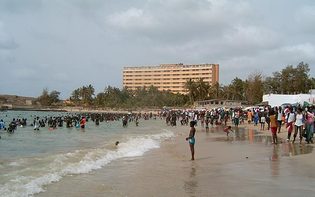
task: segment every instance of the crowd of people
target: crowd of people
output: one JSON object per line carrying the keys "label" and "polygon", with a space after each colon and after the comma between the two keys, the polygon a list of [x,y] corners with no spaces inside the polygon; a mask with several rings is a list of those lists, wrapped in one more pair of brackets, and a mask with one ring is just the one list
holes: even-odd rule
{"label": "crowd of people", "polygon": [[277,137],[277,133],[283,132],[283,128],[287,134],[287,141],[294,143],[298,136],[301,144],[304,138],[306,143],[313,143],[314,127],[314,119],[315,109],[313,106],[305,107],[288,105],[286,106],[270,107],[266,107],[262,109],[256,110],[249,110],[247,113],[247,119],[249,123],[253,121],[256,126],[260,123],[260,129],[265,131],[265,125],[267,126],[267,130],[271,130],[273,139],[273,143],[278,143]]}
{"label": "crowd of people", "polygon": [[[149,113],[68,113],[68,114],[49,116],[45,116],[41,117],[37,116],[33,116],[20,118],[18,117],[12,118],[12,120],[6,121],[3,119],[0,120],[0,131],[5,131],[12,134],[19,128],[28,127],[33,127],[34,131],[38,131],[42,128],[47,128],[50,130],[52,130],[63,127],[70,128],[78,128],[85,129],[86,123],[90,121],[94,122],[95,126],[99,126],[101,122],[118,121],[122,121],[123,127],[127,127],[130,122],[134,122],[137,127],[139,124],[139,119],[147,120],[153,118],[157,119],[155,114]],[[6,119],[8,119],[6,114]]]}
{"label": "crowd of people", "polygon": [[231,125],[227,125],[230,123],[236,128],[241,124],[245,124],[250,125],[257,126],[257,130],[265,131],[266,130],[271,131],[272,141],[273,144],[279,144],[278,135],[281,132],[287,132],[287,140],[285,141],[295,143],[298,137],[300,145],[304,139],[307,144],[312,143],[313,145],[314,128],[315,106],[302,107],[300,106],[286,105],[288,106],[281,106],[271,107],[271,106],[247,108],[248,109],[234,108],[227,109],[223,108],[219,108],[208,110],[166,110],[161,113],[161,116],[165,118],[167,125],[176,126],[176,122],[179,121],[183,125],[188,125],[190,122],[190,129],[188,137],[186,139],[189,143],[191,154],[191,159],[194,160],[195,128],[198,124],[207,131],[209,131],[209,126],[215,126],[222,125],[223,130],[228,137],[231,132],[234,132]]}
{"label": "crowd of people", "polygon": [[213,126],[222,125],[223,130],[227,136],[233,131],[231,126],[227,123],[232,123],[236,128],[241,124],[245,124],[246,121],[248,125],[258,126],[257,130],[271,130],[272,142],[274,144],[278,144],[279,142],[277,134],[284,131],[287,132],[287,140],[285,141],[295,143],[297,136],[301,145],[304,138],[307,144],[314,143],[313,137],[314,133],[314,120],[315,110],[314,106],[305,107],[288,105],[286,106],[270,107],[271,106],[249,108],[245,109],[239,108],[233,108],[227,109],[223,108],[219,108],[208,110],[166,110],[161,113],[161,117],[164,117],[168,126],[176,126],[176,122],[179,121],[183,125],[188,125],[190,122],[190,130],[189,135],[186,139],[189,143],[192,156],[192,160],[194,160],[195,129],[198,124],[207,131],[209,131],[209,126]]}
{"label": "crowd of people", "polygon": [[161,119],[165,119],[167,125],[176,126],[178,121],[182,125],[188,125],[189,121],[194,121],[196,126],[199,125],[209,131],[209,126],[222,125],[226,128],[222,129],[228,134],[232,131],[231,126],[227,124],[229,120],[236,127],[246,122],[255,126],[260,127],[260,130],[270,130],[272,135],[272,142],[277,145],[278,141],[278,133],[283,132],[283,127],[287,133],[287,141],[294,143],[298,139],[301,144],[304,138],[306,143],[314,143],[313,137],[314,133],[314,120],[315,108],[312,106],[307,107],[293,106],[289,105],[287,106],[271,107],[269,106],[257,108],[244,109],[240,108],[233,108],[227,109],[223,108],[219,108],[208,110],[162,110],[159,114],[145,113],[87,113],[77,114],[71,113],[58,116],[48,116],[42,117],[34,116],[30,122],[27,118],[13,118],[7,126],[3,119],[0,120],[0,130],[5,130],[10,133],[13,133],[19,127],[32,126],[36,130],[40,130],[40,128],[48,127],[50,129],[54,129],[65,126],[67,128],[75,127],[84,129],[87,121],[93,121],[97,127],[101,122],[116,121],[122,121],[122,126],[127,127],[129,122],[134,122],[138,127],[140,118],[145,120],[160,117]]}

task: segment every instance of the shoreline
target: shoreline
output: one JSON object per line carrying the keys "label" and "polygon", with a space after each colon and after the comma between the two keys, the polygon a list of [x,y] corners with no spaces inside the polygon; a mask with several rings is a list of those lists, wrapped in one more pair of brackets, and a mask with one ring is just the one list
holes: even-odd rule
{"label": "shoreline", "polygon": [[[86,174],[65,177],[62,181],[47,186],[47,191],[36,195],[45,197],[50,196],[163,196],[284,196],[311,196],[315,194],[315,189],[312,184],[315,180],[315,173],[313,169],[315,158],[315,154],[312,150],[314,146],[303,143],[301,145],[284,142],[277,145],[272,145],[267,137],[271,136],[271,132],[266,130],[257,136],[266,136],[265,141],[249,140],[254,128],[260,128],[246,123],[240,126],[240,130],[244,129],[249,134],[245,141],[238,141],[232,137],[227,137],[220,127],[213,128],[207,133],[204,128],[197,127],[195,160],[190,162],[190,150],[185,138],[188,134],[189,126],[166,127],[175,133],[176,137],[161,143],[160,148],[152,150],[139,157],[115,161],[96,171]],[[279,136],[284,137],[286,133],[283,128]],[[311,150],[306,154],[301,151],[307,148]],[[117,170],[123,173],[116,175]]]}

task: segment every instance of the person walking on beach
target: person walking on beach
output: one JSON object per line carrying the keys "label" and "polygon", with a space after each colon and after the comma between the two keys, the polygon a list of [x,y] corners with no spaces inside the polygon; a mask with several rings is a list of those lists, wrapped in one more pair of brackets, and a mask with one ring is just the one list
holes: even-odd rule
{"label": "person walking on beach", "polygon": [[289,107],[288,109],[288,113],[287,117],[288,115],[287,123],[286,125],[288,134],[287,137],[287,141],[289,142],[291,137],[291,133],[292,133],[295,120],[295,115],[292,111],[292,107]]}
{"label": "person walking on beach", "polygon": [[257,126],[259,121],[259,117],[258,112],[255,112],[254,117],[254,126]]}
{"label": "person walking on beach", "polygon": [[305,124],[306,130],[306,141],[309,145],[309,143],[313,143],[313,139],[314,127],[314,113],[313,115],[312,110],[310,107],[306,113],[306,120]]}
{"label": "person walking on beach", "polygon": [[277,120],[278,126],[277,124],[278,128],[278,133],[280,133],[282,124],[282,118],[283,116],[282,109],[280,106],[277,111]]}
{"label": "person walking on beach", "polygon": [[275,113],[273,109],[271,109],[269,113],[271,114],[269,114],[270,122],[270,126],[272,134],[272,142],[273,144],[277,144],[278,140],[277,137],[277,119]]}
{"label": "person walking on beach", "polygon": [[195,134],[196,130],[194,126],[196,125],[196,122],[195,121],[191,121],[190,124],[190,130],[189,135],[186,139],[186,141],[188,140],[191,152],[191,160],[194,160],[194,150],[195,138]]}
{"label": "person walking on beach", "polygon": [[235,127],[238,127],[239,123],[240,115],[240,113],[237,109],[234,113],[234,121]]}
{"label": "person walking on beach", "polygon": [[252,120],[252,112],[253,111],[249,110],[247,112],[247,118],[248,124],[251,124]]}
{"label": "person walking on beach", "polygon": [[264,112],[263,112],[260,118],[261,130],[264,130],[265,129],[265,125],[266,119]]}
{"label": "person walking on beach", "polygon": [[302,109],[300,108],[298,108],[297,111],[297,113],[295,117],[295,128],[294,137],[292,143],[294,143],[297,135],[299,132],[300,144],[301,144],[303,136],[303,129],[304,121],[304,117],[302,113]]}

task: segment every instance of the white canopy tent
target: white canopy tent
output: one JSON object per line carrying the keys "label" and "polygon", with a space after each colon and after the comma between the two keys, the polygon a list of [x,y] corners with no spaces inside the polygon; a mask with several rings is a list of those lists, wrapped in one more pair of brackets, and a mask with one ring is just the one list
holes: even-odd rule
{"label": "white canopy tent", "polygon": [[298,94],[294,95],[280,94],[271,94],[263,95],[263,102],[268,102],[269,105],[273,107],[276,106],[280,106],[285,103],[295,104],[298,103],[301,105],[303,105],[305,101],[306,102],[312,104],[314,104],[315,102],[315,95],[310,92],[310,94]]}

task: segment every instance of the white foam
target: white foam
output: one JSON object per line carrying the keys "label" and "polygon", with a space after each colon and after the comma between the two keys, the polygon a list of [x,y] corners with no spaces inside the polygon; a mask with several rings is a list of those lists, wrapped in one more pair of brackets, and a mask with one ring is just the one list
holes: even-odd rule
{"label": "white foam", "polygon": [[40,169],[43,171],[33,176],[21,176],[3,185],[0,185],[0,196],[12,197],[15,196],[28,196],[45,191],[43,186],[59,181],[63,177],[68,175],[86,173],[99,169],[111,162],[118,159],[124,158],[141,156],[146,152],[152,149],[159,148],[160,146],[160,142],[166,139],[173,137],[174,133],[165,129],[164,132],[159,134],[134,137],[125,142],[121,142],[115,150],[110,150],[103,148],[88,150],[78,150],[72,153],[70,153],[55,155],[51,163],[47,165],[45,169]]}
{"label": "white foam", "polygon": [[20,166],[20,163],[16,162],[12,162],[7,165],[11,166]]}

